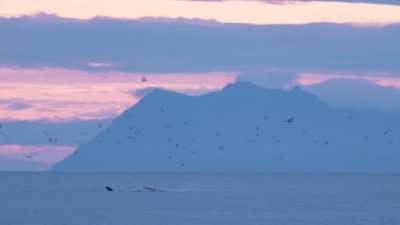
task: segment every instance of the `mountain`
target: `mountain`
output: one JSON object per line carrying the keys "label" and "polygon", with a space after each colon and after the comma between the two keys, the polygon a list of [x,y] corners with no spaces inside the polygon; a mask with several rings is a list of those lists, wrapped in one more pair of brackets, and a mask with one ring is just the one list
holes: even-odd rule
{"label": "mountain", "polygon": [[228,85],[219,91],[200,96],[188,96],[160,89],[154,90],[133,107],[127,110],[112,123],[110,127],[89,142],[80,146],[77,152],[52,168],[53,171],[127,171],[150,172],[245,172],[264,171],[301,172],[400,172],[400,121],[398,116],[380,112],[352,112],[332,108],[313,95],[298,88],[287,91],[262,88],[249,83],[238,82]]}
{"label": "mountain", "polygon": [[335,79],[304,87],[305,90],[316,95],[324,101],[334,106],[346,108],[361,109],[377,109],[387,111],[400,111],[400,90],[395,88],[381,86],[367,80],[347,79]]}

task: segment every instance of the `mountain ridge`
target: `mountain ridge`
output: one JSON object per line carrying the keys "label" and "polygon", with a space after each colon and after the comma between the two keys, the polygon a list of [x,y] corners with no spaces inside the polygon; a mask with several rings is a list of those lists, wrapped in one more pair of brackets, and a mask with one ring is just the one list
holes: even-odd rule
{"label": "mountain ridge", "polygon": [[288,172],[361,172],[400,171],[398,164],[400,144],[400,120],[394,120],[385,114],[355,113],[332,108],[313,95],[299,88],[286,91],[265,89],[246,82],[240,82],[228,85],[219,91],[199,96],[190,96],[170,91],[157,89],[148,94],[136,105],[122,113],[109,128],[88,143],[81,145],[76,153],[52,168],[53,171],[125,171],[148,172],[261,172],[277,171]]}

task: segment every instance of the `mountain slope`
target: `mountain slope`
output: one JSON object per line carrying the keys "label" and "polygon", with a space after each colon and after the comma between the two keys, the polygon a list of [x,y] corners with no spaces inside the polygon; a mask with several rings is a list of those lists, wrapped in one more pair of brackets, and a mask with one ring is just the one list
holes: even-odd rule
{"label": "mountain slope", "polygon": [[308,171],[312,172],[341,171],[400,171],[400,167],[397,162],[400,157],[400,120],[393,115],[380,113],[354,113],[331,108],[312,95],[298,88],[288,91],[264,89],[248,83],[240,82],[225,86],[223,90],[197,97],[184,95],[163,90],[156,90],[145,97],[136,105],[117,118],[110,127],[87,144],[81,145],[76,153],[51,169],[57,171],[162,171],[225,171]]}

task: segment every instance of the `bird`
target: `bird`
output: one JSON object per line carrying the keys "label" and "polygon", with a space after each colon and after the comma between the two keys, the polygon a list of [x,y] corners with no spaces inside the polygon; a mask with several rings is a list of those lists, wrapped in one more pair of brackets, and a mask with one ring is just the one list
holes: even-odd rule
{"label": "bird", "polygon": [[142,82],[146,82],[147,80],[147,79],[144,75],[142,78]]}
{"label": "bird", "polygon": [[114,191],[114,189],[108,186],[105,186],[105,189],[110,192]]}
{"label": "bird", "polygon": [[57,138],[49,137],[48,138],[48,142],[50,143],[54,143],[58,142],[58,139]]}
{"label": "bird", "polygon": [[294,122],[294,118],[292,117],[290,118],[287,120],[286,119],[286,123],[293,123]]}

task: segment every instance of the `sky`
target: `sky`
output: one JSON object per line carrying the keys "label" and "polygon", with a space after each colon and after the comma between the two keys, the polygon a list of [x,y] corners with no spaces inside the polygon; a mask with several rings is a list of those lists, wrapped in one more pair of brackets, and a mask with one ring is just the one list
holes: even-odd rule
{"label": "sky", "polygon": [[[154,87],[160,87],[190,94],[203,93],[221,88],[227,83],[234,81],[234,73],[213,72],[205,73],[174,73],[160,74],[154,73],[148,74],[128,72],[118,72],[112,71],[92,73],[85,71],[57,68],[30,69],[2,68],[0,72],[0,79],[4,82],[0,83],[1,92],[0,101],[0,116],[3,121],[27,120],[64,121],[80,119],[85,120],[104,119],[115,117],[123,111],[137,102],[141,96],[137,96],[138,90]],[[144,76],[147,80],[144,84],[142,80]]]}
{"label": "sky", "polygon": [[[59,123],[111,119],[138,102],[149,89],[160,87],[192,95],[197,95],[220,89],[225,85],[236,80],[249,81],[265,87],[287,89],[299,85],[334,106],[396,111],[400,109],[400,104],[397,100],[400,92],[400,46],[398,42],[400,35],[400,1],[369,0],[351,1],[281,1],[277,0],[251,1],[228,1],[151,0],[141,1],[115,0],[71,0],[67,1],[39,0],[0,0],[0,123],[18,123],[23,121],[29,123]],[[70,154],[77,145],[70,143],[52,147],[59,153],[47,154],[52,148],[43,143],[36,145],[4,141],[0,131],[0,159],[19,168],[27,168],[21,161],[33,161],[20,156],[30,151],[41,156],[29,166],[40,170]]]}
{"label": "sky", "polygon": [[163,17],[173,17],[196,18],[214,20],[222,22],[228,22],[262,24],[298,24],[314,22],[339,22],[362,23],[391,23],[400,20],[400,6],[396,5],[376,4],[380,1],[368,1],[356,3],[327,1],[320,2],[306,1],[295,2],[291,1],[251,1],[247,0],[231,1],[196,1],[174,0],[151,0],[141,1],[119,0],[74,0],[64,1],[42,0],[2,0],[0,4],[0,15],[7,16],[11,16],[41,12],[53,13],[65,17],[87,19],[99,16],[104,16],[122,18]]}

